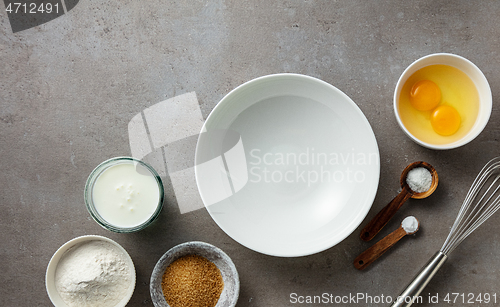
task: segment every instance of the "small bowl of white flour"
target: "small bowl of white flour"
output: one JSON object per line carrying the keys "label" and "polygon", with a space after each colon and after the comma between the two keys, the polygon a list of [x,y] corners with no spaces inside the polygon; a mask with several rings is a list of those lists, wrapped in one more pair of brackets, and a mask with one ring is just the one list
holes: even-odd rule
{"label": "small bowl of white flour", "polygon": [[134,292],[136,280],[135,270],[132,260],[124,248],[114,241],[105,237],[90,235],[75,238],[67,242],[57,250],[49,262],[46,273],[46,287],[48,295],[55,307],[100,307],[104,306],[115,307],[125,307]]}

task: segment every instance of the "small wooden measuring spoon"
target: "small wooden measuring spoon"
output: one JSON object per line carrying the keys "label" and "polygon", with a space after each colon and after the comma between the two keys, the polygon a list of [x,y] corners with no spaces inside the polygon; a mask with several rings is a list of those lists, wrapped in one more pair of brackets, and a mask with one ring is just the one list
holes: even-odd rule
{"label": "small wooden measuring spoon", "polygon": [[[360,238],[364,241],[369,241],[383,228],[399,209],[410,197],[416,199],[422,199],[428,197],[436,190],[438,183],[438,175],[435,169],[428,163],[421,161],[420,161],[409,164],[403,171],[401,175],[400,182],[402,189],[400,193],[387,205],[363,228],[360,234]],[[417,167],[425,167],[431,174],[432,178],[432,182],[430,187],[427,191],[419,193],[412,191],[406,180],[408,172]]]}
{"label": "small wooden measuring spoon", "polygon": [[400,227],[382,239],[362,253],[354,260],[354,265],[357,269],[362,270],[364,269],[373,262],[377,259],[389,249],[397,242],[406,235],[410,235],[416,233],[420,227],[419,221],[413,216],[409,216],[404,219],[401,224]]}

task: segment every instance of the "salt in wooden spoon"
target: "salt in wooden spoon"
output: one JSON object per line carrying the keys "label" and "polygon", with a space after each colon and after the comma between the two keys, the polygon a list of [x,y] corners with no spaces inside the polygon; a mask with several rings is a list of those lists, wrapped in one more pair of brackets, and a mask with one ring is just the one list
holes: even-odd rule
{"label": "salt in wooden spoon", "polygon": [[[369,241],[383,228],[399,209],[410,197],[416,199],[422,199],[428,197],[436,190],[438,183],[438,175],[435,169],[428,163],[420,161],[409,164],[403,171],[401,175],[400,182],[402,190],[398,195],[375,216],[362,230],[359,237],[364,241]],[[432,182],[430,187],[427,191],[419,193],[413,191],[409,186],[406,179],[409,171],[419,167],[425,167],[431,174],[432,178]]]}
{"label": "salt in wooden spoon", "polygon": [[413,234],[417,232],[420,226],[419,222],[414,216],[409,216],[404,219],[401,224],[400,227],[382,239],[362,253],[354,260],[354,265],[357,269],[362,270],[364,269],[373,262],[377,259],[389,249],[404,236]]}

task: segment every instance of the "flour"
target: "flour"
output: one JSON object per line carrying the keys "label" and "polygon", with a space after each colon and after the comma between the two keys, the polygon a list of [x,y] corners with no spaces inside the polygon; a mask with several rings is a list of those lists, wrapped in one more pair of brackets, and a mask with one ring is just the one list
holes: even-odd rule
{"label": "flour", "polygon": [[132,271],[123,252],[111,243],[99,240],[95,240],[76,245],[65,253],[57,266],[55,274],[55,282],[56,288],[64,302],[70,307],[93,307],[114,306],[124,298],[132,282]]}

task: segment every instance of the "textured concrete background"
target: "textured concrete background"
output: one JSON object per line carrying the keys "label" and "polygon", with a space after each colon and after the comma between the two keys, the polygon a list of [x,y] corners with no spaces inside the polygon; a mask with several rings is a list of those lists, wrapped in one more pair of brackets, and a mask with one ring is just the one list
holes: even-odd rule
{"label": "textured concrete background", "polygon": [[[13,34],[4,11],[0,13],[0,236],[0,306],[50,306],[44,283],[45,269],[52,254],[65,242],[77,236],[88,234],[104,235],[119,242],[132,256],[137,272],[137,287],[128,306],[152,306],[148,286],[152,269],[161,255],[176,244],[193,240],[205,241],[220,247],[233,259],[240,273],[241,291],[238,306],[294,306],[288,298],[292,292],[302,295],[345,295],[363,293],[374,296],[395,296],[428,259],[441,247],[466,193],[476,174],[487,161],[500,153],[500,110],[495,103],[490,122],[482,134],[473,142],[459,149],[439,152],[422,148],[407,138],[399,128],[393,114],[392,99],[395,83],[407,65],[422,56],[437,52],[452,52],[468,58],[483,71],[490,83],[494,98],[500,95],[500,2],[491,1],[127,1],[82,0],[75,8],[63,16],[43,25]],[[87,176],[97,164],[111,157],[130,154],[127,126],[131,118],[145,108],[177,95],[195,90],[205,119],[221,98],[239,84],[259,76],[281,72],[294,72],[313,76],[335,85],[353,99],[366,115],[376,135],[381,155],[381,178],[377,197],[367,218],[371,218],[397,194],[399,174],[409,162],[424,160],[435,166],[440,176],[439,188],[432,197],[421,201],[410,200],[383,231],[386,235],[408,214],[420,217],[422,229],[416,236],[406,238],[363,273],[352,266],[353,259],[372,243],[361,242],[357,237],[359,229],[339,245],[315,255],[296,258],[278,258],[259,254],[241,246],[220,230],[204,209],[181,215],[167,178],[165,206],[158,221],[147,229],[134,234],[117,234],[104,230],[91,219],[83,204],[83,189]],[[424,292],[443,297],[448,293],[495,293],[500,302],[500,242],[500,218],[497,214],[459,247]],[[388,305],[359,303],[340,306],[383,306]],[[463,306],[443,303],[439,306]]]}

